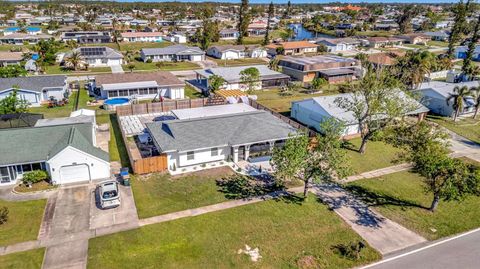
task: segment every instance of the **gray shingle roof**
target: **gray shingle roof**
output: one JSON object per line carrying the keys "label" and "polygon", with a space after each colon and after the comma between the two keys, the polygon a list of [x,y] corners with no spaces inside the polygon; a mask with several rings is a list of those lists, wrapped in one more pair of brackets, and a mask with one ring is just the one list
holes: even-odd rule
{"label": "gray shingle roof", "polygon": [[65,84],[66,76],[62,75],[56,75],[54,76],[38,76],[26,77],[4,78],[0,78],[0,91],[12,88],[15,85],[22,89],[30,90],[40,92],[45,88],[54,87],[63,87]]}
{"label": "gray shingle roof", "polygon": [[286,139],[291,134],[296,133],[296,129],[276,117],[265,111],[249,112],[220,116],[183,120],[177,120],[149,123],[146,125],[152,137],[156,142],[162,152],[177,151],[181,152],[191,150],[214,147],[239,145],[274,140]]}
{"label": "gray shingle roof", "polygon": [[142,51],[145,55],[149,56],[150,55],[161,55],[182,54],[199,54],[203,55],[205,53],[198,47],[191,47],[178,44],[180,45],[175,45],[162,48],[146,48],[142,49]]}
{"label": "gray shingle roof", "polygon": [[45,161],[52,157],[63,149],[69,145],[89,154],[108,161],[109,157],[107,153],[93,146],[92,139],[92,124],[82,124],[40,127],[11,129],[0,130],[0,165],[5,165],[32,162],[36,162]]}
{"label": "gray shingle roof", "polygon": [[194,71],[202,76],[207,78],[213,75],[217,75],[223,78],[230,83],[234,83],[239,82],[241,77],[240,72],[248,68],[254,67],[258,69],[260,73],[260,80],[278,78],[289,78],[289,76],[276,71],[271,70],[265,65],[254,65],[250,66],[225,67],[209,68],[211,69],[198,70]]}

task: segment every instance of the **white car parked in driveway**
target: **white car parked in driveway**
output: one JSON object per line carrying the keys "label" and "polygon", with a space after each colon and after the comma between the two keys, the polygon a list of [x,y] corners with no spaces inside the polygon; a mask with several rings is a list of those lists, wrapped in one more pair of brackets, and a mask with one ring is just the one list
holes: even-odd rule
{"label": "white car parked in driveway", "polygon": [[106,181],[99,184],[98,187],[101,208],[104,209],[112,208],[120,206],[120,196],[117,182],[112,180],[113,181]]}

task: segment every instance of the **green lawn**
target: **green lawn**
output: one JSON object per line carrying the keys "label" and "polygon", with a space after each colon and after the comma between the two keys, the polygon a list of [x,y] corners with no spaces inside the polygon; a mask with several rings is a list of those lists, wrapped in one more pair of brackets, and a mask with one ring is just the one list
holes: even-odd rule
{"label": "green lawn", "polygon": [[361,142],[361,138],[357,138],[347,141],[351,145],[346,146],[350,149],[347,152],[350,162],[351,167],[354,173],[357,174],[378,169],[383,168],[390,166],[395,165],[394,161],[397,157],[397,155],[400,151],[392,146],[380,141],[368,141],[366,147],[366,151],[364,154],[360,154],[357,150],[359,149]]}
{"label": "green lawn", "polygon": [[140,218],[144,218],[199,207],[226,201],[224,194],[218,191],[215,181],[229,174],[234,173],[228,168],[219,168],[206,170],[182,176],[173,177],[168,174],[154,174],[142,177],[137,176],[133,179],[132,184],[133,191],[138,214]]}
{"label": "green lawn", "polygon": [[68,117],[73,110],[75,103],[76,97],[78,93],[77,91],[73,91],[69,98],[69,103],[66,105],[61,107],[57,107],[49,108],[47,106],[33,107],[29,108],[27,112],[34,113],[40,113],[44,115],[44,119],[45,118]]}
{"label": "green lawn", "polygon": [[403,46],[416,49],[428,49],[429,47],[424,45],[414,44],[404,44],[401,46]]}
{"label": "green lawn", "polygon": [[[307,261],[314,266],[305,268],[350,268],[380,259],[380,255],[369,246],[361,251],[361,259],[356,261],[338,255],[333,246],[360,241],[360,237],[352,230],[332,211],[312,197],[308,201],[302,204],[290,202],[272,200],[164,223],[146,226],[138,229],[107,236],[91,239],[89,243],[88,268],[297,268]],[[253,248],[258,247],[262,259],[254,264],[245,254],[236,253],[240,249],[245,248],[245,243]]]}
{"label": "green lawn", "polygon": [[364,198],[382,214],[386,217],[403,225],[419,233],[428,239],[433,240],[443,237],[466,231],[480,226],[480,197],[470,197],[461,202],[447,202],[441,201],[436,212],[432,213],[426,209],[430,206],[433,198],[431,194],[424,193],[424,185],[420,176],[411,172],[399,172],[374,179],[365,179],[350,183],[348,186],[365,196]]}
{"label": "green lawn", "polygon": [[[135,60],[134,62],[135,66],[134,72],[137,71],[148,71],[152,70],[153,71],[157,70],[168,71],[191,70],[196,69],[200,69],[200,66],[192,62],[184,61],[186,62],[165,62],[161,63],[163,64],[159,69],[154,62],[150,63],[146,63],[142,61]],[[126,63],[125,65],[121,65],[125,71],[125,72],[129,72],[128,68]]]}
{"label": "green lawn", "polygon": [[237,59],[225,60],[213,58],[209,57],[208,59],[213,61],[217,63],[218,66],[236,66],[255,65],[266,65],[267,63],[265,60],[257,58],[251,58]]}
{"label": "green lawn", "polygon": [[2,256],[0,256],[0,269],[40,269],[42,266],[44,256],[45,248],[40,248],[42,249],[37,249],[28,251],[15,253]]}
{"label": "green lawn", "polygon": [[109,114],[110,126],[110,136],[109,147],[110,161],[120,161],[123,167],[129,167],[130,165],[129,159],[126,147],[121,134],[120,127],[118,123],[117,118],[115,114]]}
{"label": "green lawn", "polygon": [[279,89],[270,89],[255,91],[251,94],[257,95],[258,99],[258,103],[270,108],[275,111],[281,113],[285,114],[289,116],[291,107],[291,102],[324,95],[337,93],[338,86],[334,85],[328,85],[323,89],[324,93],[318,93],[312,94],[304,92],[306,89],[302,89],[293,93],[291,96],[283,96],[279,95]]}
{"label": "green lawn", "polygon": [[43,216],[44,209],[46,204],[46,200],[39,200],[20,202],[11,202],[0,200],[0,208],[6,206],[9,211],[8,221],[0,226],[0,246],[8,245],[25,241],[34,240],[37,238],[40,226]]}
{"label": "green lawn", "polygon": [[[139,51],[143,48],[163,48],[174,44],[168,41],[164,41],[162,42],[120,42],[120,51],[124,52],[129,51]],[[114,43],[108,43],[106,44],[88,44],[88,46],[106,46],[116,50],[119,50],[118,44]]]}
{"label": "green lawn", "polygon": [[448,42],[438,41],[432,41],[434,40],[427,42],[427,45],[431,46],[444,47],[448,47]]}
{"label": "green lawn", "polygon": [[187,84],[185,87],[185,96],[191,99],[202,98],[203,96],[203,95],[191,86]]}
{"label": "green lawn", "polygon": [[87,70],[82,70],[76,71],[65,69],[61,67],[57,64],[50,66],[46,66],[45,69],[46,74],[52,75],[53,74],[77,75],[87,75],[96,73],[100,73],[111,72],[111,68],[109,67],[92,67]]}
{"label": "green lawn", "polygon": [[461,119],[455,122],[449,117],[444,117],[428,115],[428,119],[443,126],[448,129],[458,134],[475,142],[480,144],[480,116],[475,120],[470,117],[463,119]]}

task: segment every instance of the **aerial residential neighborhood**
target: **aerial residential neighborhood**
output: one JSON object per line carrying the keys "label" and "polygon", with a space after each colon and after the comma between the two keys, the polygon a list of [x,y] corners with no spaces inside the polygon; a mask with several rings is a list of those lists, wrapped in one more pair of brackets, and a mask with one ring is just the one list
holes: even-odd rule
{"label": "aerial residential neighborhood", "polygon": [[323,2],[239,0],[233,1],[0,1],[0,268],[35,268],[52,269],[75,268],[327,268],[422,269],[479,268],[480,233],[480,5],[474,1]]}

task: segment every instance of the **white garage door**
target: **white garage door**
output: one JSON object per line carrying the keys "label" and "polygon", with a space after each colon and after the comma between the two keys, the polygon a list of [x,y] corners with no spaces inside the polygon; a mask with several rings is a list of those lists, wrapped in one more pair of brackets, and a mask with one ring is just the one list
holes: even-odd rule
{"label": "white garage door", "polygon": [[84,164],[79,164],[81,165],[64,166],[60,168],[60,184],[65,184],[78,182],[85,181],[89,181],[90,179],[90,175],[88,166]]}

